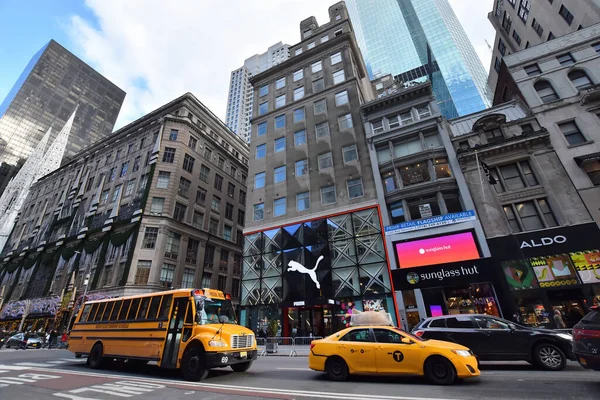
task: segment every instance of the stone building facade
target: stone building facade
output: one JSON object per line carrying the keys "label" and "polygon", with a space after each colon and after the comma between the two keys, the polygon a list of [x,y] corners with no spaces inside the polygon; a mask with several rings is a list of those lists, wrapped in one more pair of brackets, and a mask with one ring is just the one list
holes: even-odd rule
{"label": "stone building facade", "polygon": [[248,160],[248,147],[196,98],[188,93],[116,131],[113,135],[90,146],[61,168],[42,178],[33,186],[3,253],[0,277],[5,303],[22,299],[61,296],[63,309],[69,305],[67,299],[86,290],[89,296],[121,296],[173,288],[211,287],[221,289],[237,297],[239,293]]}

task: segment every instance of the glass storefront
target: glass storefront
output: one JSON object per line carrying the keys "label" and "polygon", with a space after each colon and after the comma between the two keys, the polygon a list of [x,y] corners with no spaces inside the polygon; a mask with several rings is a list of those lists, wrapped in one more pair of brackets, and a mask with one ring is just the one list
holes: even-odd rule
{"label": "glass storefront", "polygon": [[[252,234],[245,236],[241,301],[241,323],[256,331],[269,323],[264,319],[278,318],[281,322],[280,334],[287,336],[304,334],[310,336],[324,336],[344,327],[352,310],[382,309],[390,313],[395,321],[395,311],[392,297],[390,277],[380,223],[378,208],[372,208],[356,212],[310,221]],[[268,317],[264,310],[271,310]]]}
{"label": "glass storefront", "polygon": [[432,316],[456,314],[486,314],[501,317],[498,305],[498,301],[492,283],[485,283],[475,283],[467,285],[439,288],[433,288],[423,289],[423,296],[427,310],[428,316]]}

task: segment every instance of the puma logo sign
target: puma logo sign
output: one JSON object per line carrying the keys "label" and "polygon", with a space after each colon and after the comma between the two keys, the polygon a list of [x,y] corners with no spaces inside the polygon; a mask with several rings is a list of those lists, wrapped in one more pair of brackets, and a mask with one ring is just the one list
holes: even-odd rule
{"label": "puma logo sign", "polygon": [[320,284],[317,279],[316,272],[319,264],[325,257],[321,255],[318,259],[313,269],[309,269],[299,263],[295,261],[289,261],[287,271],[294,271],[299,272],[303,274],[308,274],[309,276],[316,285],[317,289],[320,289]]}

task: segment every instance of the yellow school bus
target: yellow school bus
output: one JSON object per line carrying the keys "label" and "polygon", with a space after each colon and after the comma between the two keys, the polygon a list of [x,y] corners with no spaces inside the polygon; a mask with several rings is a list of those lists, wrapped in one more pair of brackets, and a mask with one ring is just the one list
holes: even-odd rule
{"label": "yellow school bus", "polygon": [[69,349],[78,357],[87,356],[87,366],[100,369],[107,361],[120,360],[133,364],[154,361],[162,368],[179,368],[185,379],[197,381],[203,379],[211,368],[230,366],[236,372],[245,372],[257,357],[256,341],[252,331],[237,324],[230,297],[219,290],[207,289],[201,290],[180,289],[141,295],[86,302],[81,308],[69,336]]}

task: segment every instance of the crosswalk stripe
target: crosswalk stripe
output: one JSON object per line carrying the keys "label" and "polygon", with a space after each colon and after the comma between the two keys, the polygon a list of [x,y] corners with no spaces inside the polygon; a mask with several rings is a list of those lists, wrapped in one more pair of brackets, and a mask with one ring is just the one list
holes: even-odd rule
{"label": "crosswalk stripe", "polygon": [[19,363],[17,363],[15,364],[19,366],[34,367],[38,367],[47,368],[51,367],[51,365],[39,363],[23,362]]}
{"label": "crosswalk stripe", "polygon": [[3,370],[14,371],[27,370],[31,369],[30,367],[11,365],[0,365],[0,369]]}
{"label": "crosswalk stripe", "polygon": [[67,361],[62,360],[59,360],[55,361],[49,361],[46,363],[53,364],[65,364],[69,362]]}
{"label": "crosswalk stripe", "polygon": [[81,359],[69,358],[62,358],[59,360],[63,360],[69,362],[86,362],[86,359],[82,358]]}

